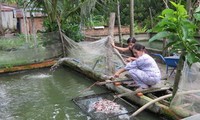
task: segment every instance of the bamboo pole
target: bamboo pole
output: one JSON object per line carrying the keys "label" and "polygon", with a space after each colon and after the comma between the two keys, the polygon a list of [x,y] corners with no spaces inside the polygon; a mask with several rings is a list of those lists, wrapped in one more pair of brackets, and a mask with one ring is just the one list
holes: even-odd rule
{"label": "bamboo pole", "polygon": [[95,84],[99,85],[102,85],[110,83],[120,82],[124,82],[133,81],[132,79],[129,79],[125,80],[117,80],[113,81],[109,80],[110,81],[105,80],[105,82],[98,82]]}

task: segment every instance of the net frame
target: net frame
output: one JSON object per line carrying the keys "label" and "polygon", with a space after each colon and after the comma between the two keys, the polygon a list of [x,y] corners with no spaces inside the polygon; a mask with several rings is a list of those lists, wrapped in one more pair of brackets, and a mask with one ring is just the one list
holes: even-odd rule
{"label": "net frame", "polygon": [[[114,97],[114,93],[110,92],[108,92],[104,93],[95,94],[84,96],[73,98],[72,100],[81,110],[82,111],[93,119],[104,120],[110,118],[110,119],[114,118],[116,119],[122,115],[126,115],[132,113],[137,110],[137,107],[132,105],[132,104],[128,102],[122,98],[117,97],[117,98]],[[101,99],[105,99],[110,100],[118,104],[122,107],[126,109],[127,111],[123,113],[114,113],[112,114],[100,113],[90,110],[89,106],[90,107],[91,107],[90,105],[98,101],[99,100]],[[82,100],[84,104],[81,104],[81,102]],[[92,100],[92,103],[91,102]],[[86,104],[88,105],[85,105]]]}

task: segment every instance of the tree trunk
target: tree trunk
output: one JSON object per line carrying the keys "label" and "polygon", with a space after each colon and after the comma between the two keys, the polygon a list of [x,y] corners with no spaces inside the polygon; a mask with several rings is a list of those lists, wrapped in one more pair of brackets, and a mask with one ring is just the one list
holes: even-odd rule
{"label": "tree trunk", "polygon": [[[162,52],[163,57],[164,56],[168,56],[168,49],[163,49]],[[163,38],[163,48],[165,48],[167,44],[167,39],[165,38]]]}
{"label": "tree trunk", "polygon": [[192,18],[192,14],[191,16],[192,12],[192,4],[191,0],[187,0],[187,6],[186,4],[188,14],[190,19]]}
{"label": "tree trunk", "polygon": [[120,12],[120,4],[118,0],[117,1],[117,9],[118,7],[117,11],[118,25],[118,29],[119,39],[120,45],[122,48],[122,38],[121,29],[121,25]]}
{"label": "tree trunk", "polygon": [[130,0],[130,37],[134,37],[134,0]]}
{"label": "tree trunk", "polygon": [[151,22],[151,28],[153,28],[153,18],[151,8],[149,6],[149,10]]}
{"label": "tree trunk", "polygon": [[175,79],[173,87],[173,95],[172,97],[173,99],[178,89],[179,82],[181,77],[181,70],[183,69],[184,63],[184,59],[185,53],[184,50],[181,54],[177,67],[177,71],[175,77]]}
{"label": "tree trunk", "polygon": [[60,22],[58,17],[57,20],[56,18],[59,29],[59,32],[61,40],[63,53],[64,58],[66,55],[66,51],[65,53],[66,50],[65,49],[64,42],[62,34]]}

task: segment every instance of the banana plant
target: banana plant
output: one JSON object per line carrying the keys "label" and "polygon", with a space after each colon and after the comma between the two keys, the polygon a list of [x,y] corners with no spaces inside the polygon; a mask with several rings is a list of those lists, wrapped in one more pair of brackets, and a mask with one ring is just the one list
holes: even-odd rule
{"label": "banana plant", "polygon": [[183,68],[184,61],[187,61],[188,65],[192,66],[191,65],[196,62],[200,62],[200,43],[194,38],[197,28],[193,22],[188,19],[188,15],[186,10],[183,5],[170,1],[170,4],[171,2],[173,8],[168,8],[164,9],[159,17],[161,18],[160,22],[150,31],[154,31],[159,32],[148,41],[151,42],[160,39],[167,38],[168,42],[165,49],[170,48],[170,51],[172,51],[180,54],[180,57],[179,62],[177,66],[177,72],[176,72],[174,84],[173,89],[173,98],[177,91],[180,79],[181,73],[181,71]]}

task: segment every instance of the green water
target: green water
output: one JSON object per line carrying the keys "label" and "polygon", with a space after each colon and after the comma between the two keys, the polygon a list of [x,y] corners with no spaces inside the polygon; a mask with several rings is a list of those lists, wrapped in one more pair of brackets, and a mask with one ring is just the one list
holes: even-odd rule
{"label": "green water", "polygon": [[[98,86],[93,87],[88,91],[81,93],[84,89],[93,84],[93,82],[84,76],[78,73],[68,69],[60,67],[53,72],[50,71],[49,68],[37,70],[33,70],[24,72],[4,74],[0,75],[0,120],[90,120],[91,118],[83,113],[74,103],[71,99],[81,95],[83,96],[96,93],[102,93],[108,91],[105,88]],[[134,120],[164,120],[163,118],[155,116],[154,114],[147,112],[143,112],[137,116]]]}

